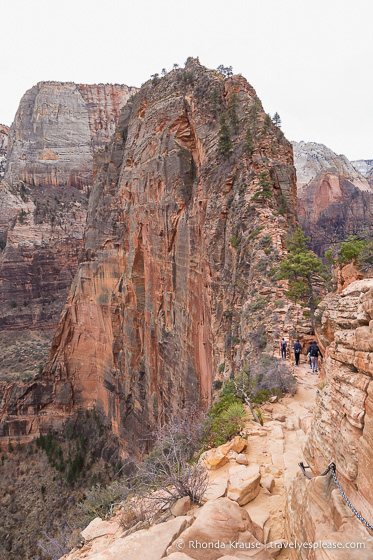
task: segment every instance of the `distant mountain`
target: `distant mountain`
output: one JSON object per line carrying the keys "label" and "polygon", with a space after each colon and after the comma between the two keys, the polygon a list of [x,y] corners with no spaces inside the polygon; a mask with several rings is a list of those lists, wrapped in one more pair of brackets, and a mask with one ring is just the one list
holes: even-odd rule
{"label": "distant mountain", "polygon": [[[311,236],[312,247],[318,255],[323,255],[329,247],[353,234],[372,227],[373,217],[373,186],[369,179],[369,165],[367,161],[363,166],[360,161],[353,164],[343,155],[338,155],[321,143],[303,142],[293,142],[294,156],[294,162],[297,173],[298,213],[299,222],[307,235]],[[366,174],[360,173],[361,168]]]}

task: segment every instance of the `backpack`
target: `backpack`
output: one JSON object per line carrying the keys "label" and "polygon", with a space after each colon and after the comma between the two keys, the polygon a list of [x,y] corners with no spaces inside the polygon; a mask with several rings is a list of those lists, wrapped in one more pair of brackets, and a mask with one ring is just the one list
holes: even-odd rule
{"label": "backpack", "polygon": [[282,349],[286,349],[287,345],[287,342],[286,341],[282,341],[281,344]]}
{"label": "backpack", "polygon": [[294,345],[294,349],[295,353],[299,354],[301,351],[301,347],[300,343],[297,343]]}
{"label": "backpack", "polygon": [[313,345],[311,346],[310,355],[312,357],[318,357],[319,351],[319,349],[317,345]]}

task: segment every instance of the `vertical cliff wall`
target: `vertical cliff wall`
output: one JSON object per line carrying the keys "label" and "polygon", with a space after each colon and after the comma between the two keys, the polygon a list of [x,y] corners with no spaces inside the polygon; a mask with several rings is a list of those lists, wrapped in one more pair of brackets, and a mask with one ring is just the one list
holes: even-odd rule
{"label": "vertical cliff wall", "polygon": [[[329,294],[319,306],[317,321],[317,335],[325,353],[323,372],[325,378],[320,387],[313,413],[313,422],[304,451],[306,460],[311,466],[315,475],[324,471],[331,460],[337,465],[337,474],[343,489],[355,508],[372,524],[373,520],[373,496],[372,479],[373,443],[373,279],[365,279],[352,283],[339,294]],[[365,527],[345,504],[330,474],[308,481],[302,474],[288,485],[289,496],[287,518],[289,536],[296,537],[298,541],[309,542],[328,540],[335,542],[365,542],[367,549],[352,552],[351,550],[324,552],[303,551],[299,557],[294,553],[294,558],[318,559],[323,558],[370,558],[373,553],[373,541]]]}
{"label": "vertical cliff wall", "polygon": [[78,264],[87,212],[89,188],[93,185],[93,154],[98,149],[105,149],[114,130],[121,109],[136,89],[121,85],[79,85],[71,83],[41,82],[25,93],[9,132],[9,147],[6,162],[5,177],[0,187],[0,237],[2,244],[0,255],[0,329],[17,329],[24,332],[29,329],[44,327],[55,328]]}
{"label": "vertical cliff wall", "polygon": [[8,139],[9,129],[8,127],[4,125],[0,125],[0,179],[4,176],[5,168],[6,157],[8,148]]}
{"label": "vertical cliff wall", "polygon": [[333,243],[342,241],[352,234],[358,233],[364,229],[371,229],[373,217],[373,189],[368,176],[367,166],[365,166],[366,176],[362,175],[358,166],[352,164],[345,156],[336,154],[324,145],[311,142],[293,142],[294,152],[294,161],[297,172],[298,204],[298,216],[300,224],[307,235],[311,236],[311,242],[313,250],[322,257],[328,248],[334,247]]}
{"label": "vertical cliff wall", "polygon": [[[137,447],[149,432],[150,427],[186,402],[210,402],[213,378],[226,375],[241,365],[255,344],[270,345],[291,315],[288,309],[274,313],[275,303],[282,296],[282,287],[273,280],[273,272],[284,251],[284,236],[296,223],[296,186],[291,145],[267,119],[253,88],[241,76],[225,79],[216,71],[209,71],[191,58],[183,70],[174,70],[164,78],[146,83],[132,101],[125,106],[108,152],[101,154],[88,214],[83,257],[73,283],[66,307],[52,346],[49,362],[43,374],[29,387],[9,386],[2,401],[2,414],[12,415],[1,424],[3,438],[20,432],[31,434],[80,406],[99,408],[124,445]],[[230,157],[221,156],[222,141],[228,136],[219,120],[222,114],[230,131],[232,146]],[[252,130],[253,146],[247,146],[247,130]]]}

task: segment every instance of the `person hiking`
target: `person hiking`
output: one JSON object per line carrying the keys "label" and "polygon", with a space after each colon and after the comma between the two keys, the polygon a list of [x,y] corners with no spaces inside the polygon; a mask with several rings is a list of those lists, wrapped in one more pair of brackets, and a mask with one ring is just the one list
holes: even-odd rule
{"label": "person hiking", "polygon": [[319,348],[316,341],[313,341],[311,345],[309,346],[307,356],[311,357],[310,358],[311,364],[311,369],[313,373],[317,373],[318,369],[318,356],[320,355],[322,359],[323,357]]}
{"label": "person hiking", "polygon": [[281,351],[281,358],[282,358],[286,359],[287,343],[284,338],[283,338],[281,342],[281,347],[280,345]]}
{"label": "person hiking", "polygon": [[299,339],[298,338],[294,345],[295,364],[297,367],[299,364],[300,354],[303,347],[302,346],[299,341]]}

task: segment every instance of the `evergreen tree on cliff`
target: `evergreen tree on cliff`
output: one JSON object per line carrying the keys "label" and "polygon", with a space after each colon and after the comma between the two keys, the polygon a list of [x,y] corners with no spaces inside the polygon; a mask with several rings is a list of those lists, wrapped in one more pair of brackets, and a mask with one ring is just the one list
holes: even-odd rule
{"label": "evergreen tree on cliff", "polygon": [[308,250],[307,245],[311,238],[305,236],[300,226],[293,236],[287,243],[288,256],[280,263],[277,279],[285,279],[289,280],[289,290],[284,293],[293,301],[302,303],[310,308],[312,328],[314,333],[314,316],[316,304],[315,299],[315,285],[323,285],[327,277],[327,268],[313,251]]}

